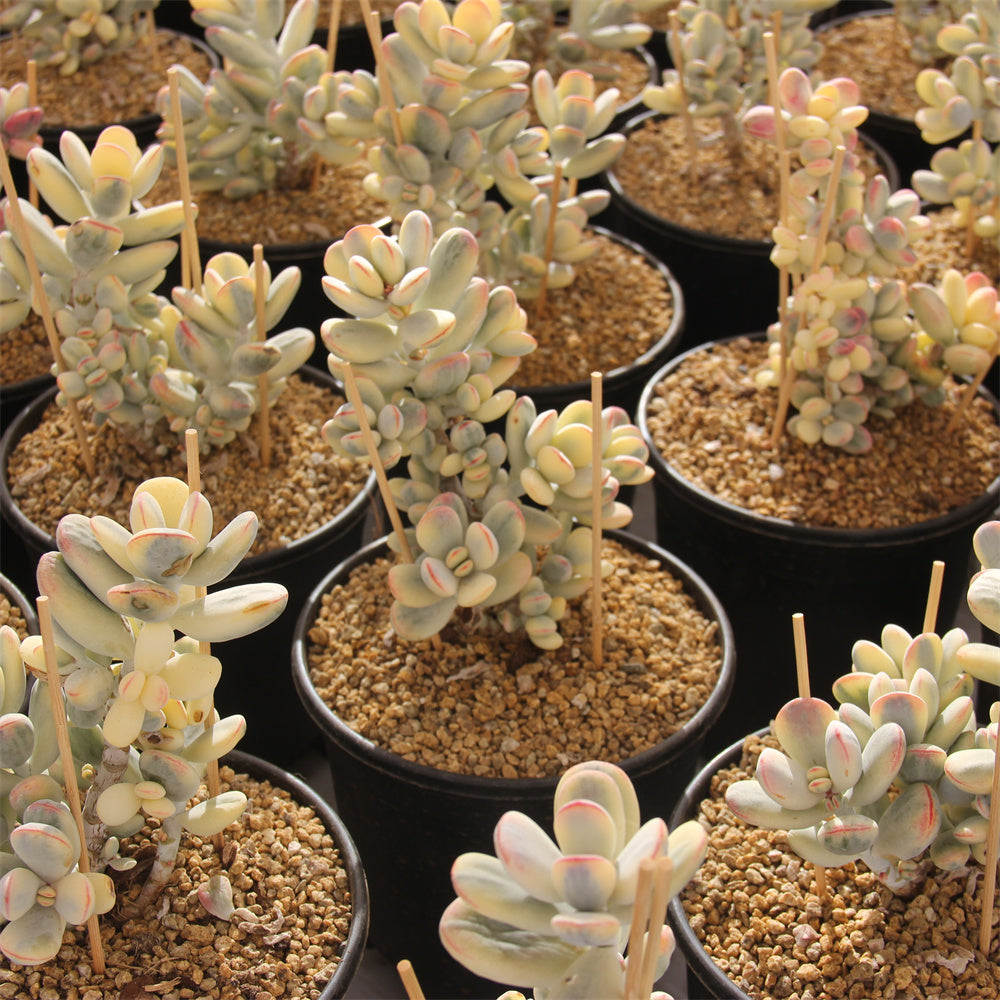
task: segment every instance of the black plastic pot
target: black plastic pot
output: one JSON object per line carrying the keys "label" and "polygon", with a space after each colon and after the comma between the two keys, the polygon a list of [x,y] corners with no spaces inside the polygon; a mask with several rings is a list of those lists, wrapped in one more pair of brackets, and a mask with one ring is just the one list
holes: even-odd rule
{"label": "black plastic pot", "polygon": [[[319,696],[308,673],[308,634],[325,594],[356,567],[388,551],[384,539],[367,546],[329,574],[314,591],[300,613],[292,649],[293,677],[303,705],[323,735],[339,812],[351,828],[367,863],[373,904],[372,943],[391,963],[409,957],[428,996],[496,997],[498,986],[469,974],[448,956],[438,940],[437,926],[441,913],[454,897],[448,873],[455,858],[466,850],[492,853],[492,829],[505,810],[520,810],[551,831],[553,794],[558,778],[493,779],[446,772],[408,761],[371,743],[344,723]],[[718,622],[723,664],[719,683],[709,700],[683,728],[659,745],[620,763],[635,785],[644,817],[663,814],[695,771],[699,749],[727,699],[735,667],[729,625],[723,608],[698,576],[676,558],[644,540],[613,531],[618,540],[648,551],[675,577],[681,579],[705,615]]]}
{"label": "black plastic pot", "polygon": [[[687,966],[687,996],[692,1000],[751,1000],[714,962],[691,927],[683,908],[682,893],[671,899],[668,909],[668,921]],[[686,789],[670,817],[668,827],[672,830],[682,823],[698,817],[700,804],[710,796],[712,780],[717,772],[738,763],[741,757],[744,739],[740,738],[721,752],[704,766]],[[767,730],[759,730],[757,735],[762,735]]]}
{"label": "black plastic pot", "polygon": [[[17,585],[5,575],[0,572],[0,591],[7,599],[11,606],[19,611],[25,622],[26,630],[26,635],[36,635],[40,633],[34,603],[30,601]],[[27,692],[33,682],[33,675],[29,674],[27,680],[26,694],[19,711],[27,713]]]}
{"label": "black plastic pot", "polygon": [[[375,493],[375,478],[372,472],[362,490],[334,520],[282,548],[246,558],[224,582],[225,587],[254,582],[273,582],[285,586],[289,593],[288,607],[276,621],[260,632],[219,645],[217,652],[225,667],[214,695],[222,713],[237,711],[246,716],[249,728],[243,744],[247,750],[280,764],[290,763],[317,741],[312,730],[299,724],[301,708],[288,679],[288,649],[292,639],[297,609],[320,579],[335,565],[362,545],[366,518]],[[16,504],[4,475],[0,475],[0,508],[5,528],[19,540],[27,553],[24,567],[30,575],[19,579],[24,589],[33,589],[34,570],[41,555],[56,548],[54,537],[27,519]],[[55,393],[54,387],[26,407],[0,438],[0,470],[6,470],[10,454],[20,439],[40,422]],[[336,391],[332,376],[315,369],[303,368],[300,375]]]}
{"label": "black plastic pot", "polygon": [[[681,351],[713,338],[763,329],[776,320],[778,301],[778,269],[769,261],[773,242],[769,239],[749,239],[717,235],[692,229],[669,220],[651,211],[626,194],[613,168],[603,175],[602,184],[611,191],[611,204],[606,213],[609,226],[639,243],[667,264],[684,290],[687,316],[684,333],[678,346]],[[899,173],[890,156],[875,143],[863,137],[864,143],[875,150],[891,188],[899,187]],[[662,116],[652,110],[630,119],[623,130],[631,143],[636,141],[635,134],[648,120]]]}
{"label": "black plastic pot", "polygon": [[296,801],[313,809],[337,847],[341,864],[347,873],[352,913],[348,935],[341,948],[340,960],[332,976],[318,995],[318,1000],[331,1000],[345,996],[361,964],[365,952],[369,923],[369,897],[365,872],[361,856],[346,826],[336,812],[314,789],[298,778],[268,761],[235,749],[221,761],[233,768],[237,774],[243,773],[257,780],[264,780],[289,792]]}
{"label": "black plastic pot", "polygon": [[975,501],[945,515],[903,527],[853,530],[811,526],[756,513],[716,497],[680,476],[653,445],[647,411],[656,385],[694,353],[712,347],[704,344],[671,360],[646,384],[636,418],[650,451],[649,463],[653,468],[658,542],[695,568],[719,596],[731,619],[736,643],[738,668],[733,697],[712,734],[708,749],[713,752],[739,734],[766,724],[796,690],[791,615],[804,614],[812,692],[823,698],[836,678],[850,670],[852,646],[857,639],[879,640],[883,626],[894,622],[916,635],[921,629],[933,561],[944,560],[946,567],[937,620],[941,627],[950,627],[967,589],[972,537],[976,528],[991,516],[1000,501],[1000,477]]}
{"label": "black plastic pot", "polygon": [[[633,414],[643,387],[650,373],[675,353],[682,338],[686,320],[685,299],[680,285],[669,268],[646,248],[620,234],[600,226],[593,226],[592,231],[626,246],[643,256],[649,266],[660,272],[669,289],[673,304],[673,315],[670,324],[649,349],[629,363],[601,374],[604,406],[618,405]],[[513,387],[519,394],[531,396],[540,411],[551,408],[560,409],[577,399],[589,399],[591,395],[590,380],[581,380],[569,383],[521,387],[516,384],[516,372]],[[637,310],[642,311],[642,303],[635,303]]]}
{"label": "black plastic pot", "polygon": [[[928,143],[922,137],[919,129],[913,120],[870,109],[868,117],[859,128],[860,134],[883,147],[896,163],[904,186],[909,186],[914,170],[928,168],[933,154],[944,146],[956,146],[972,132],[939,144]],[[823,42],[823,34],[858,18],[895,16],[892,4],[869,5],[866,9],[858,9],[858,5],[841,3],[837,5],[839,16],[832,17],[817,29],[817,40]],[[862,92],[862,102],[866,98]]]}

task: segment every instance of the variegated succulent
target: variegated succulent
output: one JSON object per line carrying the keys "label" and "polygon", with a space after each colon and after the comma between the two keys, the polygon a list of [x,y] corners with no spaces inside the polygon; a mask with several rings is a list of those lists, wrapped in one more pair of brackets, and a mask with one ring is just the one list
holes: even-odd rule
{"label": "variegated succulent", "polygon": [[147,31],[147,24],[142,15],[157,8],[161,0],[13,0],[0,11],[0,30],[5,32],[16,31],[30,42],[32,57],[42,66],[57,67],[60,75],[72,75],[82,66],[97,62],[107,55],[127,49]]}
{"label": "variegated succulent", "polygon": [[[326,252],[325,294],[349,317],[327,319],[321,327],[332,373],[343,375],[342,362],[350,362],[381,461],[389,470],[405,459],[405,475],[389,480],[393,498],[412,524],[407,536],[416,561],[395,566],[390,575],[393,627],[405,640],[434,636],[457,615],[471,627],[523,630],[538,647],[555,648],[563,642],[557,628],[570,600],[590,585],[594,428],[599,420],[602,448],[600,514],[602,527],[622,527],[632,518],[630,509],[616,499],[619,487],[649,480],[646,445],[623,409],[609,406],[597,417],[589,401],[577,401],[563,410],[538,413],[532,400],[502,387],[536,343],[525,330],[526,315],[508,285],[492,287],[478,274],[478,242],[469,230],[451,228],[435,239],[431,217],[416,210],[405,217],[395,237],[372,226],[355,227]],[[324,437],[338,453],[359,458],[367,456],[358,412],[346,402],[324,427]],[[486,428],[505,419],[503,432]]]}
{"label": "variegated succulent", "polygon": [[961,18],[972,7],[972,0],[936,0],[932,4],[923,0],[895,0],[894,13],[898,23],[908,35],[910,56],[916,63],[931,64],[945,57],[946,53],[937,40],[941,29]]}
{"label": "variegated succulent", "polygon": [[664,71],[661,84],[647,87],[642,100],[651,109],[670,116],[686,110],[693,116],[718,119],[731,157],[742,156],[741,121],[748,110],[767,98],[767,72],[763,35],[771,26],[774,13],[781,11],[783,18],[778,47],[779,70],[792,66],[807,71],[817,62],[821,49],[808,25],[810,15],[831,5],[830,0],[752,0],[738,3],[733,0],[684,0],[678,5],[679,39],[667,38],[674,65],[683,65],[683,80],[676,68]]}
{"label": "variegated succulent", "polygon": [[[864,639],[854,645],[852,672],[838,679],[832,687],[839,709],[818,698],[796,698],[780,709],[771,729],[781,748],[764,748],[754,778],[732,784],[726,795],[732,813],[755,826],[788,830],[789,845],[805,859],[830,868],[861,859],[893,888],[899,888],[933,865],[948,871],[985,859],[986,830],[1000,703],[992,705],[990,722],[977,726],[972,696],[974,679],[995,683],[1000,677],[1000,659],[993,648],[969,641],[965,631],[956,627],[941,637],[931,631],[912,637],[899,626],[887,625],[878,644]],[[1000,521],[980,529],[980,549],[995,543]]]}
{"label": "variegated succulent", "polygon": [[8,156],[24,160],[31,149],[41,144],[42,140],[38,133],[43,117],[43,111],[41,107],[29,104],[29,89],[26,83],[20,82],[9,88],[0,87],[0,143]]}
{"label": "variegated succulent", "polygon": [[[608,193],[592,191],[573,197],[568,185],[605,169],[619,154],[624,140],[619,134],[604,135],[616,111],[619,93],[613,88],[597,97],[593,76],[581,70],[568,71],[555,82],[547,69],[539,71],[528,89],[528,63],[508,57],[515,29],[495,0],[462,0],[451,14],[439,0],[402,3],[393,15],[396,29],[381,46],[399,113],[382,106],[375,115],[381,141],[368,154],[372,170],[365,180],[367,193],[386,201],[397,224],[409,210],[420,209],[431,217],[439,234],[452,225],[474,232],[480,245],[482,272],[494,283],[511,285],[522,299],[535,296],[544,278],[548,287],[561,287],[573,279],[573,266],[596,249],[585,230],[588,219],[608,204]],[[545,256],[550,213],[556,211],[554,248]],[[541,124],[532,128],[525,103],[531,93]],[[505,214],[499,202],[486,196],[493,187],[511,207]],[[445,59],[449,68],[445,78],[440,71]]]}
{"label": "variegated succulent", "polygon": [[[66,515],[56,531],[58,550],[41,557],[37,574],[39,592],[49,599],[61,691],[55,696],[70,728],[73,757],[84,786],[84,846],[62,798],[63,772],[56,739],[54,711],[41,636],[31,636],[19,643],[11,628],[0,630],[2,799],[0,815],[0,920],[9,922],[0,934],[0,951],[20,965],[48,962],[61,946],[64,926],[84,923],[92,912],[105,912],[115,900],[106,868],[127,868],[135,863],[119,854],[121,840],[138,832],[150,817],[160,821],[155,860],[135,905],[139,909],[155,901],[170,877],[183,830],[207,838],[240,817],[247,801],[238,790],[200,796],[207,766],[234,747],[246,731],[242,715],[218,718],[212,697],[222,669],[218,657],[198,646],[247,635],[271,623],[284,608],[288,595],[283,587],[264,583],[230,587],[199,598],[195,589],[220,583],[240,561],[256,537],[257,516],[246,511],[216,533],[210,502],[179,480],[163,476],[138,486],[130,509],[130,530],[103,516]],[[36,674],[26,716],[19,713],[27,668]],[[75,870],[84,847],[92,876]]]}
{"label": "variegated succulent", "polygon": [[357,161],[363,153],[365,140],[374,134],[372,119],[379,100],[375,78],[365,71],[335,72],[327,70],[327,52],[313,43],[319,0],[300,0],[287,12],[283,0],[192,0],[194,22],[205,27],[205,41],[221,55],[224,67],[212,71],[206,83],[182,66],[176,66],[180,109],[174,109],[169,86],[160,89],[155,106],[164,119],[158,134],[170,158],[176,162],[175,115],[180,115],[193,191],[219,191],[228,198],[241,199],[279,183],[305,187],[315,159],[341,165]]}
{"label": "variegated succulent", "polygon": [[[525,814],[510,810],[499,819],[494,832],[495,855],[464,853],[454,863],[450,877],[458,898],[447,908],[440,921],[440,937],[448,953],[476,974],[513,986],[533,988],[535,998],[577,997],[581,1000],[622,1000],[625,995],[625,967],[622,957],[627,941],[633,953],[646,929],[631,927],[641,862],[670,858],[669,897],[681,890],[700,865],[707,847],[707,833],[697,821],[688,821],[670,833],[662,819],[654,818],[640,824],[639,803],[628,775],[617,766],[597,761],[574,765],[560,777],[553,800],[555,840]],[[674,945],[671,931],[665,927],[657,944],[657,973],[664,972]]]}

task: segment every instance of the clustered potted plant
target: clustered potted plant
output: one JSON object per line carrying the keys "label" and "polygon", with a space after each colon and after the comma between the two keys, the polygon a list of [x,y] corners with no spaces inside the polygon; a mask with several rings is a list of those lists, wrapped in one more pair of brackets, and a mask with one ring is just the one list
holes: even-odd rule
{"label": "clustered potted plant", "polygon": [[[743,665],[768,663],[767,641],[802,601],[817,624],[817,676],[832,681],[846,653],[838,621],[820,612],[833,599],[861,635],[877,635],[886,606],[873,600],[889,579],[912,581],[885,595],[898,621],[913,613],[923,567],[938,557],[953,564],[965,558],[974,528],[997,501],[996,406],[954,380],[985,374],[1000,336],[996,287],[982,273],[949,272],[938,286],[902,283],[891,276],[916,258],[911,245],[926,224],[914,191],[890,192],[884,176],[865,183],[849,151],[864,113],[851,80],[828,81],[813,88],[805,74],[793,68],[780,74],[777,106],[759,105],[746,114],[743,125],[773,143],[783,138],[800,163],[787,179],[789,209],[773,233],[772,261],[795,285],[765,343],[741,338],[701,346],[672,361],[648,382],[638,413],[658,471],[660,539],[704,572],[730,609]],[[904,483],[926,459],[926,441],[935,426],[945,442],[952,433],[964,435],[947,474],[937,458],[947,491],[914,498]],[[780,706],[773,693],[759,688],[751,671],[738,677],[739,705],[763,725]],[[694,414],[678,401],[691,393],[690,374],[704,399],[716,389],[731,401],[723,417]],[[771,599],[767,611],[739,613],[738,595],[749,587],[765,587]],[[941,605],[949,616],[957,609],[961,590],[949,583]],[[800,583],[812,564],[824,571],[805,594]],[[892,487],[878,486],[894,469],[903,476]],[[912,461],[905,457],[908,440],[917,451]],[[747,545],[760,558],[747,560]]]}
{"label": "clustered potted plant", "polygon": [[[738,892],[746,862],[762,876],[752,891],[787,893],[782,913],[800,899],[808,899],[802,933],[796,933],[788,949],[793,965],[764,963],[750,973],[741,949],[728,947],[736,939],[773,953],[772,932],[746,934],[752,907],[728,906],[728,921],[720,920],[719,898],[706,892],[707,872],[697,874],[686,897],[671,905],[671,922],[697,980],[716,996],[734,998],[771,993],[782,975],[790,989],[807,979],[815,989],[835,974],[874,991],[891,982],[899,989],[921,991],[936,970],[942,990],[956,996],[975,980],[988,992],[997,988],[997,966],[989,957],[996,940],[995,898],[989,883],[996,878],[996,807],[1000,703],[993,701],[987,719],[977,719],[973,698],[974,680],[986,685],[991,698],[1000,682],[1000,652],[993,643],[971,642],[960,627],[938,635],[931,627],[914,636],[897,625],[887,625],[879,642],[859,640],[852,650],[852,669],[833,684],[836,707],[817,697],[800,696],[786,703],[773,722],[770,739],[755,747],[756,763],[741,762],[742,741],[709,765],[672,819],[689,819],[704,797],[725,798],[711,807],[710,860],[719,876],[718,844],[740,838],[745,845],[730,884]],[[997,600],[999,521],[983,524],[975,534],[975,552],[981,564],[968,589],[969,610],[992,632],[1000,626]],[[947,884],[960,888],[965,874],[971,876],[961,902],[969,910],[959,923],[937,921],[933,945],[927,920],[909,920],[909,937],[903,941],[894,931],[903,915],[957,914],[946,905]],[[853,944],[836,961],[820,960],[809,948],[835,927]],[[727,838],[721,826],[777,831],[760,852],[757,833]],[[789,853],[809,863],[797,877],[788,867]],[[866,929],[856,941],[853,932],[862,923]],[[721,785],[716,773],[729,766]],[[774,858],[785,864],[776,876]],[[869,961],[882,951],[883,963]]]}
{"label": "clustered potted plant", "polygon": [[[143,206],[136,203],[155,183],[164,154],[158,145],[141,154],[131,131],[117,126],[104,132],[92,152],[70,131],[61,140],[62,160],[40,148],[29,154],[29,170],[44,200],[67,224],[61,226],[20,198],[20,226],[11,200],[6,201],[3,261],[6,322],[16,323],[32,309],[30,256],[47,291],[44,304],[55,340],[57,387],[33,400],[4,436],[4,516],[35,558],[49,548],[59,514],[95,506],[121,510],[141,476],[177,469],[179,436],[194,428],[203,452],[250,451],[264,497],[283,487],[280,479],[326,486],[322,515],[311,514],[298,529],[279,523],[279,533],[258,549],[241,573],[274,575],[293,593],[305,594],[323,571],[322,558],[355,545],[366,510],[364,480],[349,463],[318,464],[300,435],[301,420],[286,408],[293,403],[321,411],[334,387],[325,372],[294,376],[312,352],[314,333],[301,327],[266,336],[281,320],[299,285],[300,273],[291,267],[272,278],[267,262],[249,263],[232,252],[209,259],[196,287],[174,286],[171,304],[157,293],[184,222],[182,202]],[[62,458],[60,478],[68,477],[77,501],[31,503],[30,490],[19,496],[18,483],[45,452]],[[293,715],[296,703],[262,691],[247,702],[253,721]],[[235,516],[246,501],[222,490],[228,512]],[[77,435],[71,447],[51,447],[65,427]],[[244,496],[255,480],[246,470],[236,492]],[[286,632],[275,651],[286,648],[291,634]],[[253,422],[261,447],[247,434]],[[296,388],[279,400],[291,380]],[[270,441],[275,465],[264,447]],[[321,560],[311,572],[309,560]]]}
{"label": "clustered potted plant", "polygon": [[[300,614],[292,667],[301,698],[326,738],[339,808],[365,826],[356,836],[363,852],[396,858],[406,842],[419,844],[429,866],[386,866],[370,878],[378,912],[372,938],[391,957],[418,951],[436,990],[459,989],[432,933],[420,931],[419,908],[445,893],[436,859],[463,843],[483,841],[504,802],[543,817],[565,754],[557,749],[581,734],[491,735],[500,719],[483,730],[485,768],[434,762],[438,736],[420,753],[421,734],[473,727],[468,704],[487,697],[506,703],[511,729],[538,713],[516,713],[518,694],[567,678],[564,699],[582,706],[581,725],[603,755],[613,742],[644,803],[689,765],[689,755],[724,702],[733,663],[728,661],[725,616],[692,572],[660,549],[638,549],[638,539],[617,533],[595,563],[594,533],[625,526],[632,511],[616,498],[620,487],[647,482],[646,449],[624,411],[612,406],[595,413],[591,399],[538,413],[531,398],[504,387],[533,343],[513,290],[476,275],[480,252],[473,234],[453,227],[435,239],[431,217],[413,210],[391,238],[372,225],[354,228],[327,252],[327,295],[353,317],[328,319],[321,329],[334,372],[357,381],[358,394],[326,423],[323,436],[338,451],[401,469],[385,486],[388,507],[405,515],[388,540],[365,549],[322,582]],[[706,700],[687,693],[680,714],[665,705],[677,695],[656,694],[651,717],[634,730],[606,731],[587,692],[600,675],[574,646],[587,640],[577,599],[594,587],[593,573],[613,574],[603,586],[607,599],[649,561],[654,580],[642,601],[654,607],[681,584],[700,610],[683,661],[695,662]],[[629,614],[621,610],[614,641],[615,683],[637,683],[644,690],[680,681],[685,669],[666,640],[661,657],[639,636],[627,639]],[[369,717],[384,703],[388,720],[423,705],[440,716],[397,731]],[[509,765],[489,771],[490,760],[538,742],[530,778]],[[681,601],[668,613],[677,628],[687,618]],[[386,573],[387,549],[402,557]],[[374,684],[376,701],[364,694]]]}
{"label": "clustered potted plant", "polygon": [[[58,551],[45,554],[38,564],[40,634],[20,641],[7,625],[0,629],[2,679],[3,834],[0,849],[0,950],[12,965],[8,980],[24,987],[32,967],[43,966],[61,992],[96,989],[109,998],[129,983],[149,984],[134,967],[134,947],[150,948],[151,937],[173,950],[157,974],[165,979],[195,965],[205,995],[221,996],[234,972],[193,954],[189,941],[234,936],[248,949],[248,969],[275,961],[275,952],[260,951],[253,926],[270,916],[250,908],[280,898],[239,845],[241,836],[250,844],[266,826],[273,838],[295,815],[294,797],[280,822],[266,818],[266,795],[280,799],[280,771],[246,755],[230,759],[242,772],[223,791],[218,764],[242,740],[247,724],[240,714],[220,718],[213,705],[222,666],[211,645],[258,631],[284,611],[288,596],[281,585],[258,583],[226,588],[201,597],[197,590],[224,580],[247,552],[256,534],[257,517],[249,511],[217,531],[210,502],[179,479],[162,477],[142,483],[133,497],[129,529],[105,516],[66,515],[57,528]],[[350,837],[314,792],[302,801],[326,822],[327,865],[342,864],[350,881],[350,930],[341,938],[325,933],[314,942],[325,961],[318,967],[299,966],[300,982],[321,987],[323,996],[343,995],[364,950],[367,914],[364,876]],[[323,840],[306,821],[296,830],[299,858],[283,831],[282,877],[298,882],[303,871],[319,871]],[[310,898],[332,924],[345,918],[333,892],[318,887]],[[81,976],[84,942],[77,937],[65,959],[66,930],[80,924],[88,927],[91,968]],[[192,864],[224,830],[236,840],[215,840],[215,864]],[[35,676],[26,713],[20,713],[27,670]],[[241,820],[251,803],[241,786],[257,796],[252,807],[257,820]],[[316,848],[312,865],[303,859],[303,843]],[[261,783],[278,781],[272,793]],[[275,933],[268,947],[281,946]]]}
{"label": "clustered potted plant", "polygon": [[[384,96],[374,117],[379,139],[370,152],[366,190],[384,201],[396,226],[413,207],[429,213],[438,233],[455,224],[471,230],[480,242],[480,270],[492,283],[509,285],[531,313],[532,330],[540,345],[536,357],[527,359],[519,377],[549,405],[563,405],[585,391],[590,371],[600,368],[607,376],[607,399],[630,409],[646,368],[670,351],[683,327],[684,309],[680,289],[663,265],[606,230],[595,230],[589,221],[608,206],[608,192],[596,189],[578,192],[577,184],[609,166],[622,150],[623,136],[607,132],[614,119],[619,95],[615,87],[598,94],[593,75],[577,67],[554,77],[546,67],[537,71],[528,85],[529,63],[507,57],[516,50],[515,23],[506,19],[501,4],[461,3],[452,17],[436,2],[401,4],[394,17],[397,30],[380,45],[392,98]],[[619,336],[604,336],[604,310],[614,308],[607,286],[652,296],[648,322],[618,319]],[[441,77],[441,60],[448,60],[450,78]],[[531,126],[530,102],[540,124]],[[567,338],[575,351],[563,350]],[[663,299],[671,300],[665,315]]]}

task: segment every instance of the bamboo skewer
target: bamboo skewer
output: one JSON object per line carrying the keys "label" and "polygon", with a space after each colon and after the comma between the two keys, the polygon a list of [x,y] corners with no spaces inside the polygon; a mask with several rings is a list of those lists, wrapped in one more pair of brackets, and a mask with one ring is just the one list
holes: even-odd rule
{"label": "bamboo skewer", "polygon": [[409,1000],[425,1000],[425,995],[418,981],[411,962],[407,959],[403,959],[398,962],[396,968],[407,994]]}
{"label": "bamboo skewer", "polygon": [[592,571],[591,611],[592,655],[594,665],[599,668],[603,663],[603,631],[601,562],[602,542],[601,513],[602,509],[603,447],[602,435],[603,429],[602,413],[603,403],[602,373],[591,372],[592,423],[592,549],[591,553]]}
{"label": "bamboo skewer", "polygon": [[[792,618],[798,693],[800,698],[810,698],[810,685],[808,671],[808,662],[804,624],[804,617],[802,613],[794,613]],[[814,865],[816,880],[817,895],[821,901],[827,900],[828,894],[826,868],[820,865]]]}
{"label": "bamboo skewer", "polygon": [[[29,59],[26,64],[27,69],[28,107],[37,106],[37,64],[35,59]],[[29,202],[34,208],[39,208],[39,195],[34,181],[29,174],[28,182],[29,184]]]}
{"label": "bamboo skewer", "polygon": [[399,114],[382,50],[381,22],[378,13],[372,11],[369,0],[360,0],[365,25],[370,41],[376,66],[376,75],[381,101],[386,107],[390,116],[394,140],[397,146],[404,144]]}
{"label": "bamboo skewer", "polygon": [[990,369],[1000,354],[1000,338],[999,336],[991,352],[990,360],[984,365],[982,369],[970,382],[966,387],[955,410],[952,415],[946,427],[946,434],[954,431],[965,412],[971,404]]}
{"label": "bamboo skewer", "polygon": [[[836,147],[833,163],[817,233],[815,246],[810,267],[810,274],[816,274],[822,265],[826,241],[837,197],[837,191],[846,151],[843,145]],[[779,389],[779,401],[785,397],[787,409],[787,398],[790,393],[792,377],[792,370],[790,365],[788,370],[781,372],[781,385]],[[780,411],[775,417],[775,426],[772,432],[772,441],[776,441],[784,425],[785,413]],[[805,321],[805,305],[799,313],[798,322],[800,326]]]}
{"label": "bamboo skewer", "polygon": [[980,921],[979,946],[983,954],[988,956],[990,952],[992,914],[995,897],[998,866],[998,856],[1000,856],[1000,739],[998,739],[994,758],[990,806],[987,831],[987,853],[984,874],[982,907]]}
{"label": "bamboo skewer", "polygon": [[326,47],[327,53],[327,71],[332,72],[334,68],[338,39],[343,0],[332,0],[332,3],[328,28]]}
{"label": "bamboo skewer", "polygon": [[939,559],[932,562],[932,572],[922,629],[923,633],[933,632],[935,630],[940,598],[943,575],[945,567],[945,563]]}
{"label": "bamboo skewer", "polygon": [[[86,833],[84,823],[75,763],[73,759],[68,726],[61,694],[61,683],[57,666],[57,655],[48,596],[40,596],[36,603],[37,614],[42,641],[46,672],[58,747],[65,783],[66,797],[75,822],[81,845],[81,851],[78,864],[80,872],[86,874],[90,872]],[[95,973],[102,976],[105,971],[105,958],[98,916],[95,912],[88,918],[87,927],[91,954]]]}
{"label": "bamboo skewer", "polygon": [[[354,408],[368,455],[373,466],[381,495],[387,511],[404,560],[411,563],[415,561],[397,508],[388,481],[364,408],[350,361],[343,361],[341,365],[347,398]],[[431,638],[432,645],[438,650],[441,646],[441,638],[436,632]]]}
{"label": "bamboo skewer", "polygon": [[684,60],[680,34],[679,17],[676,10],[671,10],[668,15],[669,34],[673,49],[674,66],[678,74],[678,83],[681,97],[682,109],[681,113],[689,148],[689,155],[691,167],[695,177],[699,177],[698,146],[693,119],[688,106],[688,98],[684,80]]}
{"label": "bamboo skewer", "polygon": [[637,998],[648,998],[652,991],[655,978],[655,966],[659,954],[662,929],[665,921],[667,908],[669,901],[669,886],[674,864],[669,857],[661,856],[656,859],[654,866],[653,890],[648,929],[644,941]]}
{"label": "bamboo skewer", "polygon": [[[258,390],[260,398],[260,406],[257,425],[261,464],[263,468],[269,468],[271,461],[271,438],[269,422],[269,381],[266,371],[258,376]],[[255,283],[254,287],[257,333],[257,340],[263,343],[266,339],[265,317],[264,262],[262,244],[258,243],[253,246],[253,256],[255,272]]]}
{"label": "bamboo skewer", "polygon": [[563,166],[562,162],[557,162],[554,169],[550,203],[550,211],[547,226],[544,250],[543,254],[545,269],[541,277],[539,293],[536,302],[536,314],[540,317],[545,313],[548,282],[548,267],[553,255],[555,233],[563,174]]}
{"label": "bamboo skewer", "polygon": [[[182,283],[191,290],[200,294],[202,290],[202,278],[200,256],[197,239],[194,208],[191,191],[185,138],[181,113],[179,87],[176,67],[172,67],[166,71],[169,83],[171,109],[177,159],[177,167],[185,220],[185,227],[181,235],[182,245],[185,239],[188,243],[188,273],[186,279],[182,273]],[[182,266],[185,259],[182,254]]]}
{"label": "bamboo skewer", "polygon": [[[10,220],[10,227],[19,243],[28,269],[32,287],[37,293],[44,327],[52,356],[58,372],[64,372],[68,369],[62,355],[60,342],[53,318],[50,304],[44,291],[40,270],[28,236],[29,232],[21,211],[20,203],[11,174],[6,152],[0,144],[0,176],[7,198]],[[93,479],[95,475],[95,464],[80,411],[75,399],[67,397],[67,406],[78,442],[83,463],[88,476]]]}
{"label": "bamboo skewer", "polygon": [[151,9],[146,12],[145,17],[148,35],[147,36],[147,44],[150,49],[152,57],[152,64],[158,76],[162,76],[164,72],[163,61],[163,55],[159,47],[157,36],[157,29],[153,10]]}
{"label": "bamboo skewer", "polygon": [[[192,492],[199,492],[201,488],[200,461],[198,446],[198,431],[189,427],[185,432],[185,441],[188,489]],[[210,795],[214,797],[221,792],[221,784],[218,760],[211,760],[207,766],[207,783]],[[213,844],[221,857],[224,844],[221,832],[213,835]],[[199,654],[211,655],[211,642],[199,640]],[[195,588],[196,598],[206,597],[207,588],[203,586]],[[209,711],[205,721],[205,730],[211,726],[213,711]]]}
{"label": "bamboo skewer", "polygon": [[[968,217],[966,221],[965,244],[965,255],[968,262],[972,261],[974,251],[976,242],[976,236],[974,230],[975,214],[970,198],[970,203],[968,209]],[[982,140],[982,119],[977,119],[973,122],[972,129],[972,139],[974,144]]]}
{"label": "bamboo skewer", "polygon": [[638,996],[638,988],[644,948],[644,940],[643,936],[649,917],[655,861],[651,858],[643,858],[639,864],[637,886],[630,929],[624,991],[624,1000],[635,1000]]}

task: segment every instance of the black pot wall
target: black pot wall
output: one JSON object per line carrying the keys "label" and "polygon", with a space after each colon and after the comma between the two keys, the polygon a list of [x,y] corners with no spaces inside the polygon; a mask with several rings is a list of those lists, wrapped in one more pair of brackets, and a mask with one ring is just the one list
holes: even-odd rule
{"label": "black pot wall", "polygon": [[[293,677],[304,706],[323,735],[338,808],[367,860],[373,907],[371,941],[391,963],[410,958],[427,996],[495,998],[500,988],[467,972],[444,951],[437,936],[438,918],[454,897],[449,876],[452,861],[466,850],[492,853],[492,830],[503,812],[514,808],[526,813],[547,830],[552,830],[552,797],[557,779],[484,779],[449,773],[407,761],[370,743],[344,724],[319,697],[309,677],[306,638],[322,599],[343,573],[384,550],[384,541],[367,546],[321,583],[301,611],[293,647]],[[730,654],[731,636],[723,609],[692,571],[670,555],[654,548],[653,553],[673,574],[683,580],[705,614],[719,622],[724,659],[722,676],[713,698],[678,734],[656,747],[621,763],[635,785],[644,818],[665,814],[694,772],[700,747],[724,703],[735,666]],[[628,535],[609,533],[625,541]]]}
{"label": "black pot wall", "polygon": [[754,513],[719,500],[681,478],[666,463],[652,444],[646,413],[653,387],[687,355],[680,355],[653,376],[640,401],[638,420],[650,449],[655,475],[657,541],[699,572],[718,595],[732,620],[738,664],[733,696],[705,744],[712,753],[739,734],[767,724],[797,688],[791,615],[803,613],[812,693],[828,698],[833,680],[850,671],[853,642],[863,638],[878,642],[884,624],[898,624],[914,635],[921,631],[933,561],[944,560],[946,567],[937,619],[939,633],[951,627],[968,587],[972,535],[977,527],[992,516],[1000,499],[1000,478],[976,501],[950,514],[904,528],[859,530],[813,528]]}

